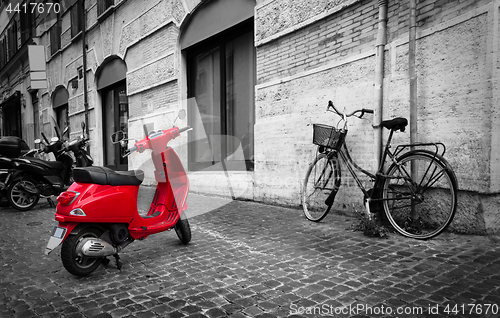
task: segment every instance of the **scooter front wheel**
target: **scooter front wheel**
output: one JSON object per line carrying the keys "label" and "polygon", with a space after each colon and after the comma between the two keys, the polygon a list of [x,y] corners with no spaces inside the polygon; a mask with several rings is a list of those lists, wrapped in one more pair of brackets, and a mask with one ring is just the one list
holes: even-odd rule
{"label": "scooter front wheel", "polygon": [[88,227],[79,231],[77,235],[70,234],[63,243],[61,251],[61,258],[63,265],[67,271],[76,276],[86,276],[92,273],[99,266],[102,261],[102,258],[97,258],[84,256],[77,248],[78,244],[85,238],[99,238],[103,232],[99,228],[93,227]]}
{"label": "scooter front wheel", "polygon": [[[31,193],[36,191],[36,182],[28,178],[19,178],[21,179],[14,180],[7,190],[7,198],[11,206],[20,211],[27,211],[33,208],[38,202],[40,197],[39,194]],[[33,191],[31,192],[26,190],[27,187]]]}
{"label": "scooter front wheel", "polygon": [[190,242],[191,238],[191,232],[189,223],[187,218],[183,215],[181,215],[181,217],[177,222],[174,228],[178,237],[182,244],[187,244]]}

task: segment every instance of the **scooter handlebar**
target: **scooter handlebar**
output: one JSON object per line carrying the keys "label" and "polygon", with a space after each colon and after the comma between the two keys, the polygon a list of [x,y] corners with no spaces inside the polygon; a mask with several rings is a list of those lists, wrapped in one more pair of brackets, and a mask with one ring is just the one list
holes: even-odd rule
{"label": "scooter handlebar", "polygon": [[135,151],[139,150],[138,149],[138,147],[134,145],[132,148],[127,149],[124,153],[122,157],[126,157]]}
{"label": "scooter handlebar", "polygon": [[[140,152],[144,151],[144,149],[152,149],[150,145],[145,145],[141,140],[141,142],[136,142],[136,143],[133,147],[126,150],[122,156],[122,157],[126,157],[130,155],[132,153],[139,150],[139,147],[136,145],[139,143],[140,145],[141,150]],[[193,129],[192,127],[188,126],[182,128],[178,128],[178,132],[179,134]],[[154,137],[156,141],[156,136],[152,137],[151,133],[148,138],[149,137],[151,141]],[[166,131],[162,131],[162,133],[168,132]],[[172,134],[172,137],[170,138],[175,138]]]}
{"label": "scooter handlebar", "polygon": [[186,131],[192,130],[193,128],[189,126],[185,126],[187,127],[179,128],[178,132],[181,133],[185,132]]}

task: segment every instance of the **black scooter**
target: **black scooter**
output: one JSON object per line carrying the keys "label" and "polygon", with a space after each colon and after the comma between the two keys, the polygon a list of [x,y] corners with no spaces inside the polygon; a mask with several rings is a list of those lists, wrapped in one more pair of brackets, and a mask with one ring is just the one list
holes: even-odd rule
{"label": "black scooter", "polygon": [[38,149],[30,149],[26,142],[20,138],[15,136],[6,136],[0,138],[0,207],[6,207],[11,206],[6,196],[6,192],[7,188],[6,181],[9,174],[9,171],[16,167],[12,161],[13,158],[26,157],[33,157],[37,152],[38,154]]}
{"label": "black scooter", "polygon": [[[38,202],[41,196],[48,197],[50,202],[50,196],[57,195],[67,189],[73,183],[72,172],[74,162],[73,158],[70,154],[72,151],[79,165],[86,166],[93,164],[93,158],[87,153],[86,148],[89,139],[82,136],[80,140],[64,143],[60,136],[66,133],[68,128],[67,127],[61,135],[56,129],[57,137],[52,138],[50,143],[43,133],[44,142],[43,152],[54,154],[56,161],[50,161],[34,158],[20,158],[12,160],[16,168],[10,171],[7,182],[8,187],[6,196],[11,206],[20,211],[26,211],[32,209]],[[43,143],[38,138],[35,143]]]}

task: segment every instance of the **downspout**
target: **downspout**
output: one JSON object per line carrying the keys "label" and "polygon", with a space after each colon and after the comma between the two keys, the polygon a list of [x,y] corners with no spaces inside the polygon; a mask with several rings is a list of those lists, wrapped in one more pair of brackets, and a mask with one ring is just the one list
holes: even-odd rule
{"label": "downspout", "polygon": [[375,151],[375,167],[377,168],[381,166],[382,146],[383,143],[382,138],[382,128],[380,124],[382,120],[383,106],[383,87],[384,75],[385,53],[385,47],[387,40],[387,17],[388,5],[387,0],[378,0],[379,11],[377,40],[376,45],[376,59],[375,82],[375,91],[376,107],[373,119],[373,126],[375,129],[374,133]]}
{"label": "downspout", "polygon": [[[409,63],[408,67],[409,69],[410,91],[410,144],[417,142],[417,83],[415,59],[416,43],[416,0],[410,0],[409,4],[410,10],[409,33]],[[412,160],[411,165],[411,178],[414,180],[418,180],[417,168]],[[413,220],[417,216],[417,209],[415,204],[411,204],[411,216]],[[411,150],[414,150],[414,147],[410,147]]]}
{"label": "downspout", "polygon": [[417,81],[415,61],[416,41],[416,0],[410,0],[409,4],[410,8],[410,14],[409,37],[409,66],[410,96],[410,143],[415,143],[417,140]]}
{"label": "downspout", "polygon": [[[83,6],[82,13],[83,26],[82,27],[82,57],[83,79],[83,91],[85,115],[85,120],[86,130],[85,132],[88,139],[89,137],[89,114],[88,97],[87,86],[88,86],[86,73],[87,67],[86,48],[87,50],[86,39],[86,17],[85,4],[85,0],[81,0],[81,5]],[[89,148],[90,146],[86,147]]]}

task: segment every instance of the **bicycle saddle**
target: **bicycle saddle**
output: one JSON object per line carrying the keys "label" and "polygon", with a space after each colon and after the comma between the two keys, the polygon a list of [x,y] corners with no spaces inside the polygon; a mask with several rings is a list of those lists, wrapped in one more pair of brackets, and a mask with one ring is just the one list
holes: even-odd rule
{"label": "bicycle saddle", "polygon": [[408,122],[406,118],[398,117],[390,120],[388,120],[382,121],[380,125],[381,126],[388,129],[393,130],[399,130],[402,132],[406,131],[405,130],[405,128],[408,124]]}

